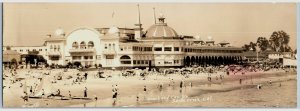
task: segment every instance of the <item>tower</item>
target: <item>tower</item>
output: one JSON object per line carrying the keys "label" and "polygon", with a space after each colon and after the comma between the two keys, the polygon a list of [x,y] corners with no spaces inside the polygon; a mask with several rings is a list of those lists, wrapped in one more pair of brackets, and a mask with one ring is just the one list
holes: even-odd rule
{"label": "tower", "polygon": [[159,23],[164,23],[164,21],[165,19],[163,14],[161,12],[158,19],[159,21]]}
{"label": "tower", "polygon": [[155,8],[153,8],[154,20],[154,24],[156,24],[156,17]]}
{"label": "tower", "polygon": [[142,26],[140,18],[140,13],[139,4],[137,5],[138,9],[138,22],[139,23],[135,24],[134,33],[135,31],[135,39],[140,40],[142,36]]}

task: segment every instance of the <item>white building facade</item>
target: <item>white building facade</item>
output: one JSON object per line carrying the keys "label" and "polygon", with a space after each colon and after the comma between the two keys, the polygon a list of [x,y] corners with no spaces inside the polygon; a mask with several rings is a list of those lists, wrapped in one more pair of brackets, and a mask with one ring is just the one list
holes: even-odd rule
{"label": "white building facade", "polygon": [[232,64],[241,61],[242,48],[230,46],[229,43],[225,43],[215,44],[213,39],[210,36],[207,41],[203,41],[200,37],[183,36],[179,36],[176,31],[165,23],[165,18],[161,16],[158,23],[156,23],[143,32],[143,30],[140,23],[136,24],[134,28],[121,28],[114,26],[107,28],[79,28],[69,33],[65,33],[62,29],[55,30],[55,34],[48,36],[45,40],[45,44],[41,46],[33,47],[19,46],[21,47],[12,47],[12,49],[22,53],[22,54],[26,54],[27,50],[38,50],[42,56],[46,59],[48,64],[66,65],[70,63],[80,62],[84,67],[88,65],[93,66],[101,64],[104,67],[128,68],[141,67],[178,67],[194,65],[209,64],[215,65],[218,64]]}

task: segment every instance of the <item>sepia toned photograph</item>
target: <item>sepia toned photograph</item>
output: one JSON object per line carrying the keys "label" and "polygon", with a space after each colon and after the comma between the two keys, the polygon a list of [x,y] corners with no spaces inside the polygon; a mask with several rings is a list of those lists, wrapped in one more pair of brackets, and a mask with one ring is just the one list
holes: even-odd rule
{"label": "sepia toned photograph", "polygon": [[297,108],[297,100],[297,3],[292,3],[2,3],[3,19],[2,74],[2,85],[3,108],[90,108],[117,107],[149,108],[153,107],[222,108]]}

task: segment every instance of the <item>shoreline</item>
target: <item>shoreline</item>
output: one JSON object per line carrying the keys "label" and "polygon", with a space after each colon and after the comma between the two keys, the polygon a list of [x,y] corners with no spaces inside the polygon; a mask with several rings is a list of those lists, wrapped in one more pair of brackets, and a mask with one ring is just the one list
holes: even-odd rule
{"label": "shoreline", "polygon": [[[97,95],[99,101],[89,100],[44,100],[30,99],[29,102],[33,106],[38,103],[37,107],[113,107],[111,97],[112,96],[111,89],[111,84],[118,84],[120,91],[119,99],[117,105],[114,107],[137,107],[151,106],[150,102],[144,102],[136,103],[136,95],[140,96],[141,100],[143,99],[143,86],[147,84],[147,97],[156,96],[162,93],[158,90],[157,86],[159,83],[163,83],[163,95],[166,94],[173,95],[175,96],[179,94],[179,81],[181,81],[182,77],[176,74],[172,74],[167,76],[156,76],[152,75],[146,78],[146,80],[141,80],[137,77],[133,77],[123,78],[125,77],[117,78],[109,78],[112,80],[105,81],[105,79],[96,79],[91,76],[93,71],[88,77],[88,82],[78,85],[65,85],[59,82],[53,86],[63,89],[61,92],[62,95],[67,95],[67,91],[71,89],[72,95],[80,97],[83,92],[82,90],[85,86],[89,88],[88,97],[92,98]],[[287,76],[294,76],[297,74],[290,73],[286,73],[284,71],[261,72],[246,73],[245,75],[239,74],[226,76],[225,73],[217,73],[222,74],[226,77],[222,80],[217,80],[213,77],[211,84],[212,84],[212,87],[204,87],[199,85],[206,85],[211,82],[207,82],[207,74],[191,74],[190,77],[185,79],[186,86],[191,82],[193,83],[193,92],[195,97],[197,95],[197,90],[209,90],[209,88],[222,90],[222,88],[231,87],[236,87],[236,85],[239,85],[239,78],[244,78],[243,85],[250,83],[250,78],[245,76],[253,75],[252,77],[254,84],[259,82],[263,78],[270,78],[274,77],[274,82],[279,80],[275,80],[277,78],[284,78]],[[4,97],[4,107],[22,107],[16,104],[23,104],[22,100],[17,100],[15,104],[8,102],[9,97],[10,93],[7,97]],[[175,87],[169,86],[170,80],[169,78],[173,78],[175,82]],[[195,105],[191,103],[191,105],[186,104],[186,108],[187,107]],[[222,87],[217,85],[223,83]],[[125,100],[126,102],[131,101],[127,104],[125,104]],[[188,94],[189,96],[193,95],[193,94]],[[166,104],[165,107],[169,107]],[[263,81],[268,81],[267,79]],[[186,88],[190,90],[187,86]],[[44,104],[47,103],[48,105]]]}

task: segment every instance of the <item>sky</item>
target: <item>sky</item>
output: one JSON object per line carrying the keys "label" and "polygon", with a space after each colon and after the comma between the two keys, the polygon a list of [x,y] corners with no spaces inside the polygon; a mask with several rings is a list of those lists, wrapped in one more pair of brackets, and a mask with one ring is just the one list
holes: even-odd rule
{"label": "sky", "polygon": [[[251,41],[256,42],[258,37],[264,37],[269,38],[274,31],[284,30],[286,32],[290,35],[290,45],[294,50],[296,47],[296,3],[185,3],[140,3],[141,21],[145,30],[154,24],[153,6],[156,10],[156,18],[162,13],[166,19],[165,22],[176,31],[179,35],[200,36],[203,40],[207,40],[207,36],[211,36],[217,43],[225,40],[236,46],[240,46],[247,44]],[[94,28],[109,27],[113,25],[120,27],[134,28],[134,24],[138,22],[137,9],[137,3],[4,3],[4,21],[3,39],[4,45],[21,46],[33,46],[42,45],[47,34],[54,34],[55,30],[61,27],[67,34],[76,29],[82,27]],[[113,13],[114,13],[114,17],[112,18]]]}

